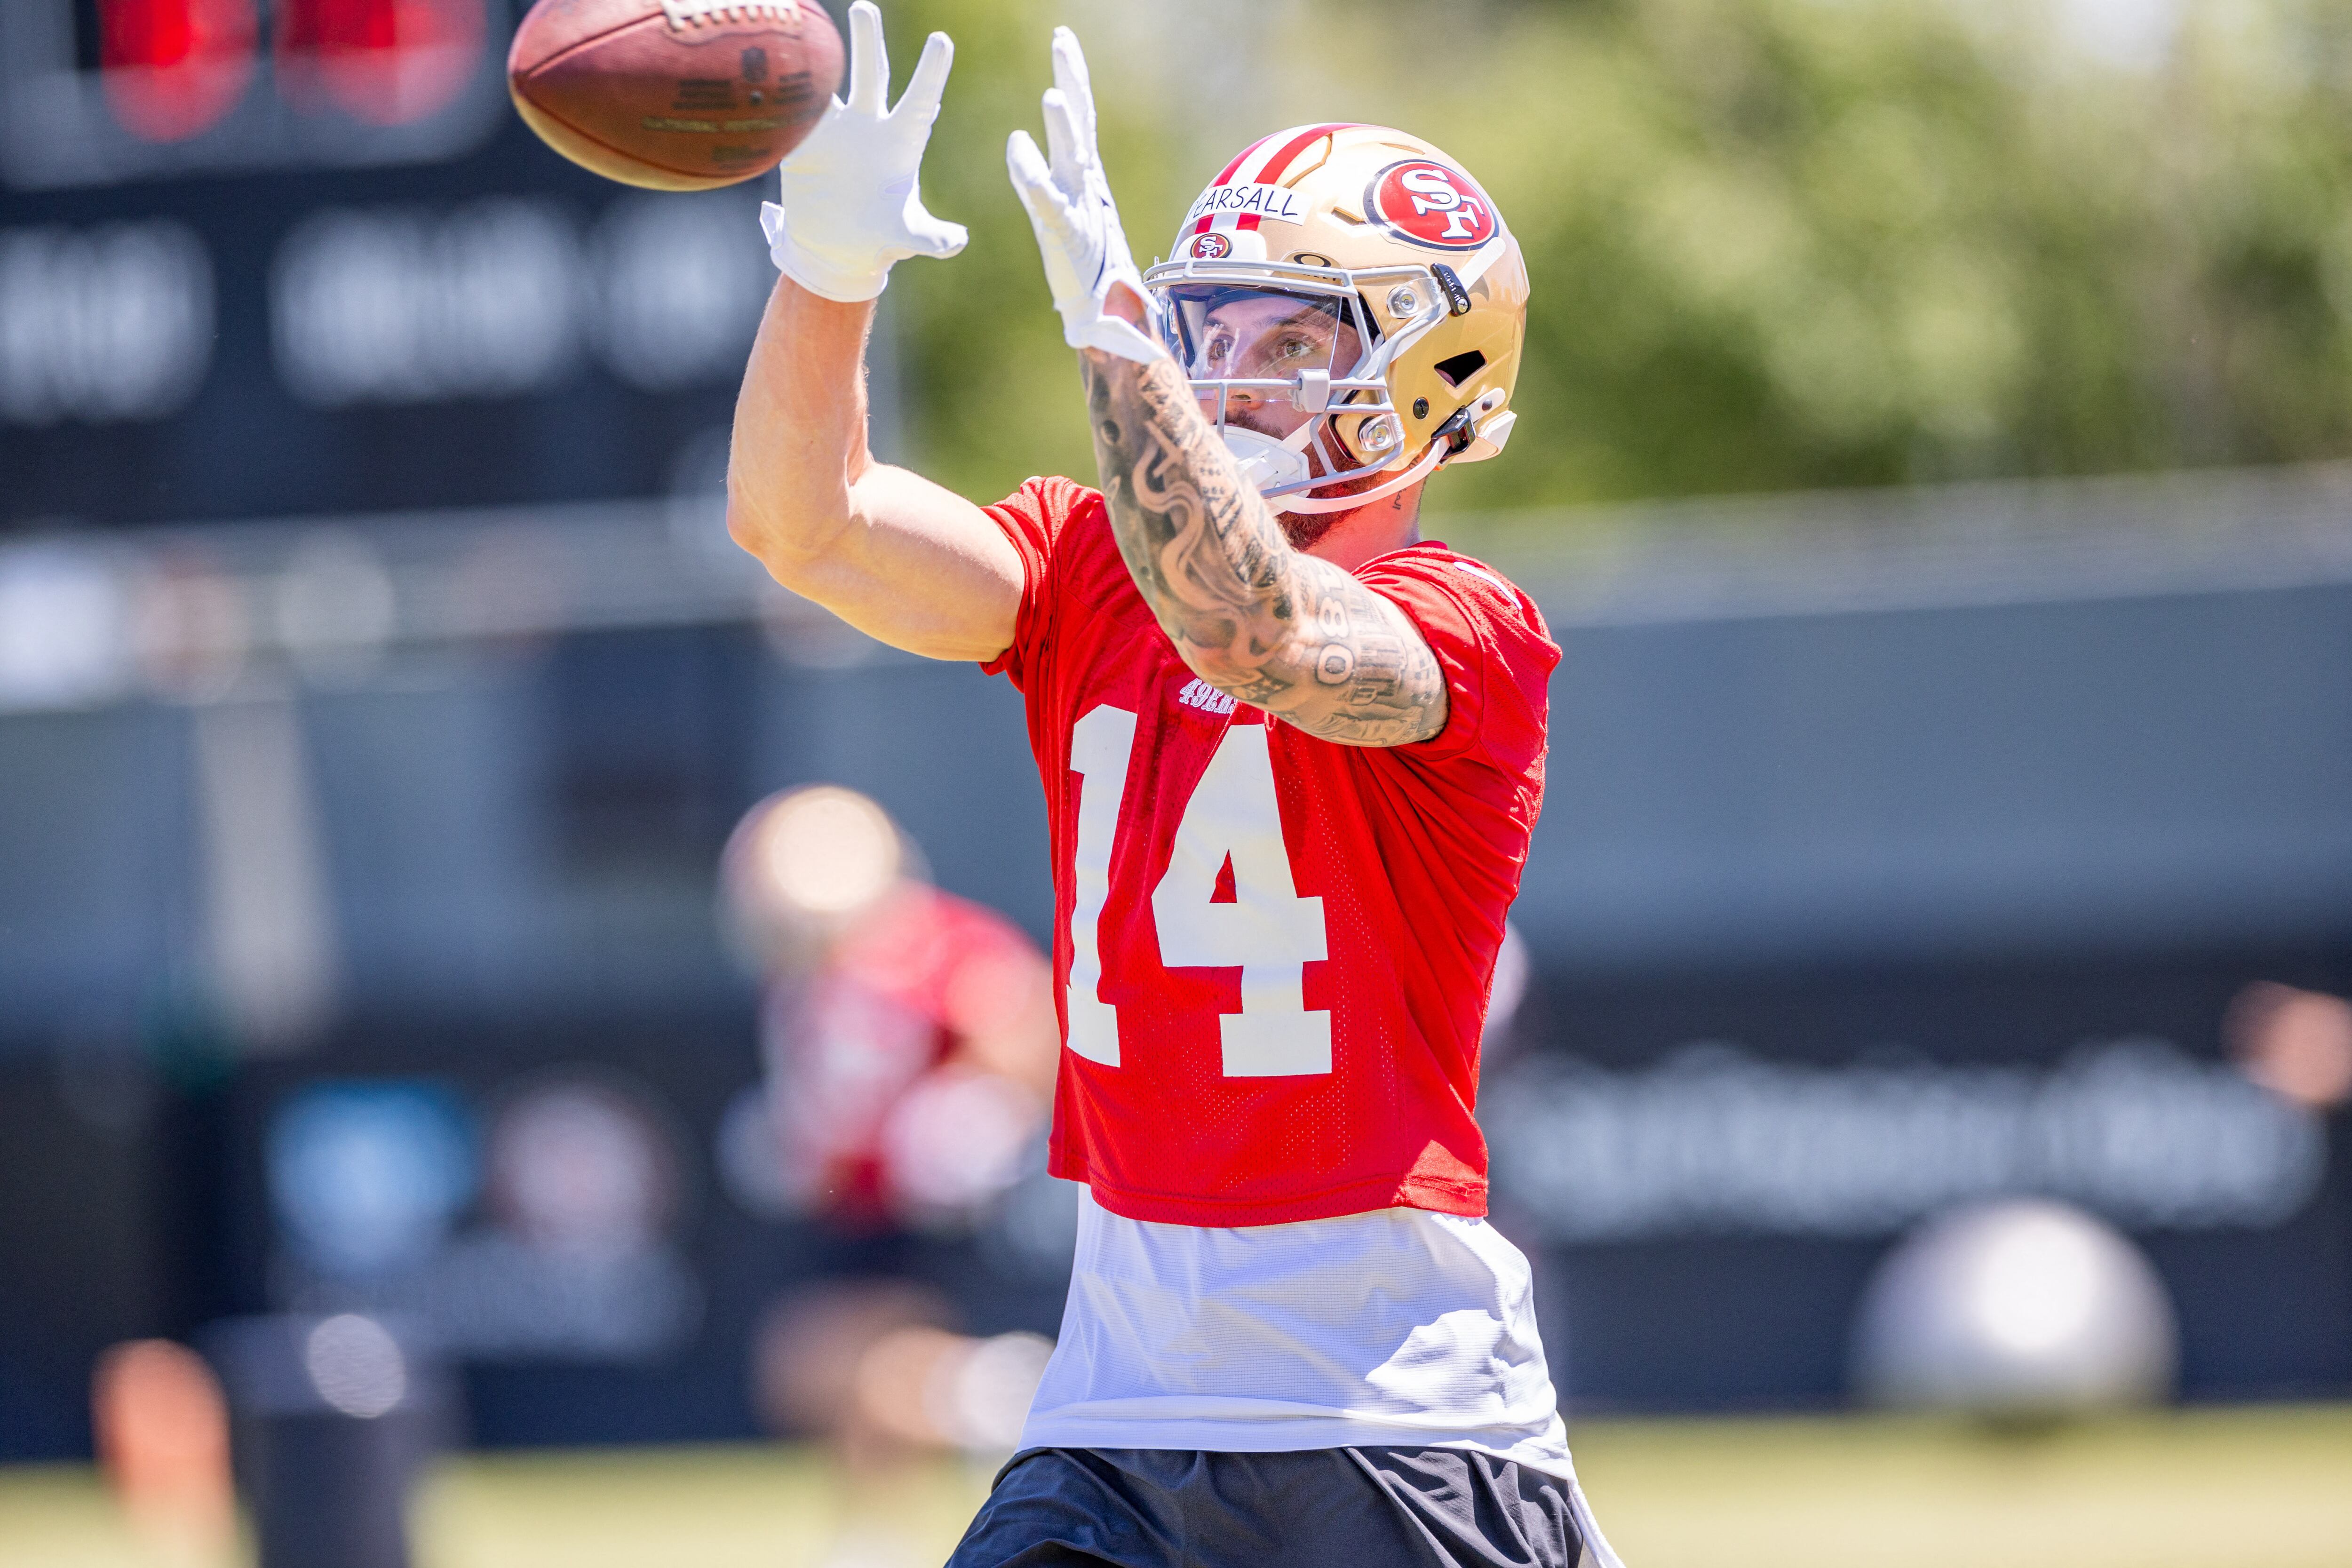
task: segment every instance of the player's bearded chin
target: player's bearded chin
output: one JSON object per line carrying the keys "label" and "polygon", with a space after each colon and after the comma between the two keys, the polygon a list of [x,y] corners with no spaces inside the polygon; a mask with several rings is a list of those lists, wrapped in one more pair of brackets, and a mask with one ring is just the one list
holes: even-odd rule
{"label": "player's bearded chin", "polygon": [[[1282,500],[1276,499],[1267,503],[1276,511],[1277,521],[1292,548],[1303,551],[1310,549],[1351,512],[1339,511],[1293,513],[1282,510]],[[1361,473],[1316,489],[1314,492],[1325,497],[1343,496],[1375,487],[1388,477],[1385,472]],[[1310,454],[1310,464],[1318,471],[1325,466],[1319,453]]]}
{"label": "player's bearded chin", "polygon": [[[1283,510],[1280,499],[1267,502],[1291,547],[1302,551],[1312,549],[1348,512],[1294,512]],[[1290,435],[1291,429],[1247,406],[1229,410],[1227,422],[1280,440]],[[1319,487],[1328,494],[1346,494],[1351,489],[1369,489],[1384,476],[1373,474],[1334,482],[1331,487]],[[1320,451],[1309,450],[1308,460],[1313,470],[1319,472],[1325,466]]]}

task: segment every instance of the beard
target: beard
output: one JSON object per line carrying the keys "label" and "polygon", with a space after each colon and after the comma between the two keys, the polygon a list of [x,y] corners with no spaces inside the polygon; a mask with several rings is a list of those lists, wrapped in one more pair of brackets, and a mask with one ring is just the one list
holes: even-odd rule
{"label": "beard", "polygon": [[[1294,512],[1282,510],[1283,500],[1276,499],[1266,504],[1276,512],[1276,520],[1293,549],[1307,551],[1330,532],[1344,519],[1353,514],[1348,510]],[[1314,488],[1324,491],[1324,498],[1337,498],[1375,488],[1388,477],[1383,472],[1360,473]],[[1309,459],[1316,468],[1323,466],[1318,453]]]}
{"label": "beard", "polygon": [[[1282,500],[1278,498],[1266,502],[1292,548],[1302,551],[1308,550],[1325,537],[1348,513],[1344,511],[1293,512],[1283,510]],[[1292,433],[1278,421],[1246,408],[1228,413],[1227,423],[1280,440]],[[1369,489],[1380,482],[1381,474],[1365,474],[1316,487],[1341,496],[1352,489]],[[1311,447],[1307,455],[1311,470],[1323,468],[1324,461],[1320,450]]]}
{"label": "beard", "polygon": [[1329,532],[1347,513],[1341,512],[1297,513],[1280,510],[1281,501],[1277,500],[1267,503],[1276,512],[1276,520],[1292,548],[1303,552],[1310,549]]}

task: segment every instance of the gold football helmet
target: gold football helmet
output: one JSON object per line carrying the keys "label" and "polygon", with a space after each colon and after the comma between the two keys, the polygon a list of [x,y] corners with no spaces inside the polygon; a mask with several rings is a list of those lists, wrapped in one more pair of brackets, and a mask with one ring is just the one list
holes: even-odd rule
{"label": "gold football helmet", "polygon": [[[1171,258],[1145,272],[1161,333],[1250,479],[1281,511],[1318,512],[1351,509],[1413,484],[1448,461],[1481,460],[1501,451],[1516,416],[1508,407],[1522,350],[1528,285],[1523,257],[1497,211],[1462,165],[1428,142],[1392,129],[1329,122],[1290,129],[1252,142],[1199,196],[1181,226]],[[1348,495],[1317,497],[1311,490],[1373,473],[1390,478]]]}

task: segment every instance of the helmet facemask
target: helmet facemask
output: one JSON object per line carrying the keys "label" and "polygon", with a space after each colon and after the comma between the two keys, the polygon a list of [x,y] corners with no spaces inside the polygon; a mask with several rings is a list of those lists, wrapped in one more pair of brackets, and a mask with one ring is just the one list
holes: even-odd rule
{"label": "helmet facemask", "polygon": [[[1163,337],[1246,479],[1280,510],[1338,510],[1362,504],[1370,495],[1311,498],[1305,491],[1394,469],[1407,458],[1386,375],[1394,355],[1446,316],[1445,300],[1426,268],[1393,267],[1360,272],[1286,263],[1195,260],[1158,265],[1147,273]],[[1393,317],[1386,327],[1367,302],[1366,289],[1377,289]]]}

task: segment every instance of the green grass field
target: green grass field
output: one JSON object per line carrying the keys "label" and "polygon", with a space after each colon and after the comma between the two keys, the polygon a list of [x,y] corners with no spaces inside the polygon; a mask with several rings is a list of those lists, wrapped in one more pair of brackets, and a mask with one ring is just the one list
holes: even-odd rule
{"label": "green grass field", "polygon": [[[1633,1568],[2352,1568],[2352,1405],[2200,1411],[2116,1419],[2032,1436],[1998,1436],[1950,1424],[1874,1417],[1584,1423],[1575,1433],[1579,1463],[1601,1522]],[[924,1562],[945,1555],[985,1479],[942,1465],[862,1505],[847,1498],[824,1462],[803,1449],[732,1447],[494,1456],[454,1460],[433,1479],[417,1510],[418,1568],[813,1568],[827,1555],[850,1513]],[[0,1561],[14,1568],[148,1568],[169,1561],[138,1545],[88,1469],[44,1467],[0,1470]]]}

